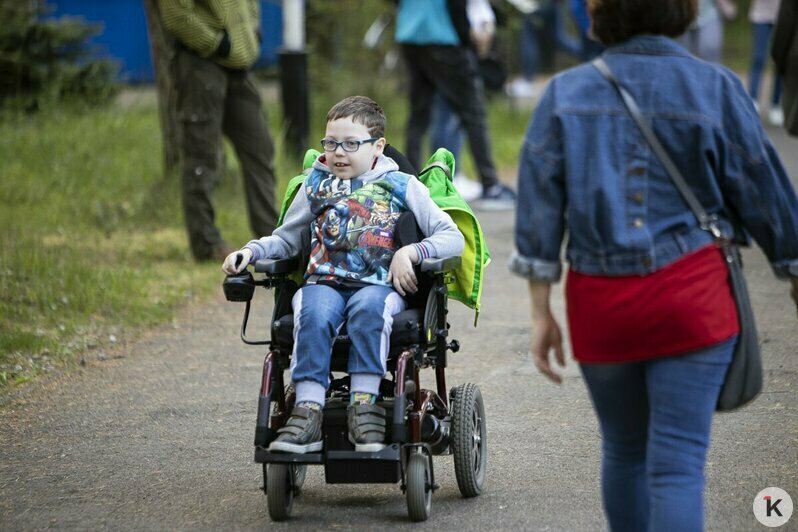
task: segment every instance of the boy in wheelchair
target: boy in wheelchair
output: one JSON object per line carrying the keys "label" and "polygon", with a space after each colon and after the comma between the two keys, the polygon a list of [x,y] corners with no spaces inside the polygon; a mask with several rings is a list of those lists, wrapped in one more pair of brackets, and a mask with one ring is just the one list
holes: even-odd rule
{"label": "boy in wheelchair", "polygon": [[[387,412],[376,404],[387,361],[393,316],[406,308],[403,297],[416,292],[418,283],[413,266],[426,258],[447,258],[461,254],[465,240],[453,220],[431,200],[428,189],[416,177],[399,171],[397,163],[383,154],[386,117],[380,105],[365,96],[352,96],[334,105],[327,114],[326,136],[321,141],[324,153],[318,158],[288,210],[284,222],[272,235],[250,242],[226,258],[221,269],[228,275],[236,274],[259,259],[297,257],[310,231],[310,253],[304,283],[292,300],[294,319],[291,377],[297,398],[291,415],[268,450],[295,453],[319,452],[322,448],[322,408],[329,383],[331,346],[345,321],[352,345],[349,355],[350,403],[346,411],[349,436],[357,451],[379,451],[384,445]],[[394,234],[398,217],[404,212],[412,213],[424,237],[420,242],[396,249]]]}

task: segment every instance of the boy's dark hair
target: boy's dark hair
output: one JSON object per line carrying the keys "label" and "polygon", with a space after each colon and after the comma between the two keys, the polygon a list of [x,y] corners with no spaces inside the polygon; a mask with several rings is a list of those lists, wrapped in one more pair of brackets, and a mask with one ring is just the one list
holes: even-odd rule
{"label": "boy's dark hair", "polygon": [[671,37],[679,36],[686,31],[697,15],[697,0],[588,0],[588,8],[592,24],[591,29],[593,35],[605,45],[611,45],[619,43],[641,34],[663,35]]}
{"label": "boy's dark hair", "polygon": [[383,137],[386,125],[386,116],[381,106],[371,99],[364,96],[351,96],[342,100],[333,106],[329,111],[326,118],[328,122],[343,118],[351,117],[354,122],[365,126],[368,130],[370,135],[377,138]]}

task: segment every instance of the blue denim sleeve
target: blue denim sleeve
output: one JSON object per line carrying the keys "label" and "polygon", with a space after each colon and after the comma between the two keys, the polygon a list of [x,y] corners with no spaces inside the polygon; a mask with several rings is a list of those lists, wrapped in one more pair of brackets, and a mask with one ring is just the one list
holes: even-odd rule
{"label": "blue denim sleeve", "polygon": [[557,282],[562,273],[560,254],[565,228],[565,207],[566,199],[564,177],[563,150],[560,124],[555,112],[554,81],[547,88],[536,108],[525,137],[519,164],[518,191],[515,230],[515,248],[508,266],[513,273],[525,278],[547,282]]}
{"label": "blue denim sleeve", "polygon": [[[778,278],[798,277],[798,196],[777,153],[763,129],[758,119],[749,121],[741,114],[742,127],[737,130],[736,138],[724,139],[727,144],[722,151],[723,168],[721,181],[724,197],[743,225],[767,256],[774,272]],[[738,108],[751,104],[747,98]]]}

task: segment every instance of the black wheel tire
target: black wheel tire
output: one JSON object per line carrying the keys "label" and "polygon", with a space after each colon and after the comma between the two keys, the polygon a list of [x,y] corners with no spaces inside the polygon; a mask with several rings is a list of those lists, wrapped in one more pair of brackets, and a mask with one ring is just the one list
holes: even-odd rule
{"label": "black wheel tire", "polygon": [[479,495],[483,490],[485,482],[487,458],[487,434],[484,403],[478,386],[472,383],[466,383],[454,388],[452,395],[452,422],[451,443],[454,457],[455,473],[459,489],[464,497],[473,497]]}
{"label": "black wheel tire", "polygon": [[286,464],[269,464],[267,479],[267,504],[269,515],[273,521],[283,521],[289,518],[292,508],[294,495],[289,476],[292,472],[293,466]]}
{"label": "black wheel tire", "polygon": [[430,514],[432,489],[431,476],[429,464],[429,457],[422,453],[412,453],[408,461],[406,473],[406,496],[408,512],[410,519],[415,522],[419,522],[427,520]]}

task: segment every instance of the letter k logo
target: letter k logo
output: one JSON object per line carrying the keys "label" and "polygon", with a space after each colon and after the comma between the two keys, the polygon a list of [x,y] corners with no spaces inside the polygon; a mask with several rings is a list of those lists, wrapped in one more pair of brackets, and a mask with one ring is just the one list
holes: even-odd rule
{"label": "letter k logo", "polygon": [[790,520],[793,512],[793,501],[789,494],[781,488],[775,487],[770,487],[760,491],[753,500],[753,513],[757,520],[763,525],[773,528],[782,526]]}
{"label": "letter k logo", "polygon": [[774,504],[772,501],[772,496],[766,496],[762,498],[766,501],[766,514],[769,518],[774,511],[779,517],[784,517],[778,508],[779,503],[781,503],[783,499],[778,499]]}

